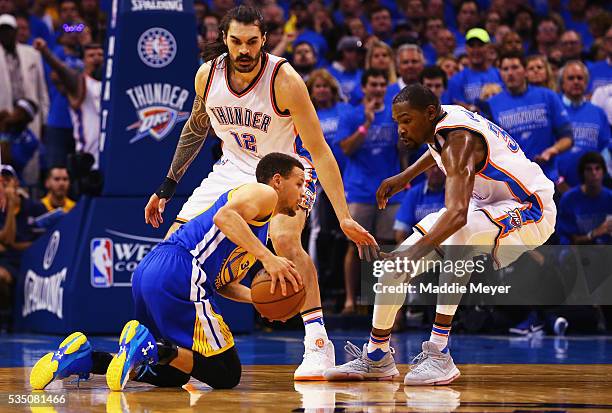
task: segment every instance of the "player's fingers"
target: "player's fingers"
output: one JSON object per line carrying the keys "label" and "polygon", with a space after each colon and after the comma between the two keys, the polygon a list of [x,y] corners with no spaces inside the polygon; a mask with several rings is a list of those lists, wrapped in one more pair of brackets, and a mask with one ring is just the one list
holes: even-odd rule
{"label": "player's fingers", "polygon": [[277,281],[277,277],[271,275],[270,292],[270,294],[274,294],[276,286]]}
{"label": "player's fingers", "polygon": [[285,277],[279,277],[279,281],[281,289],[281,292],[283,296],[286,296],[287,294],[286,282],[284,278]]}
{"label": "player's fingers", "polygon": [[288,270],[289,275],[295,278],[301,286],[303,283],[302,278],[298,271],[293,267],[289,267]]}
{"label": "player's fingers", "polygon": [[357,243],[356,243],[358,251],[358,254],[361,261],[363,258],[363,246],[361,244]]}
{"label": "player's fingers", "polygon": [[158,210],[160,214],[160,217],[163,212],[164,212],[167,200],[165,198],[161,198],[158,205]]}
{"label": "player's fingers", "polygon": [[292,285],[294,292],[298,292],[300,288],[297,279],[296,281],[296,277],[291,274],[290,273],[287,277]]}

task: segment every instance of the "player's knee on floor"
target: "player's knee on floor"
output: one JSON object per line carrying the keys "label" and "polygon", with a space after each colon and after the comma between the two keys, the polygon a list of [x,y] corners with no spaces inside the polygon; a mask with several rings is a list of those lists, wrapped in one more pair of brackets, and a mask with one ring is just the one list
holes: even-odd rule
{"label": "player's knee on floor", "polygon": [[241,377],[241,364],[235,346],[219,354],[209,357],[205,357],[199,353],[193,352],[193,367],[191,376],[215,389],[230,389],[235,387],[239,384]]}

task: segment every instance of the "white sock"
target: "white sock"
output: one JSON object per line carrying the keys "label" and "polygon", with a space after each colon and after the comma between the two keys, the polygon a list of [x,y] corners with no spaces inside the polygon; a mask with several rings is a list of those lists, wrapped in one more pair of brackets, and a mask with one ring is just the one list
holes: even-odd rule
{"label": "white sock", "polygon": [[440,351],[444,351],[448,345],[448,340],[450,332],[451,326],[444,326],[438,325],[434,323],[430,337],[429,341],[433,342],[437,346]]}
{"label": "white sock", "polygon": [[327,332],[324,325],[322,309],[318,307],[301,313],[305,328],[305,336],[308,340],[308,338],[322,338],[328,340]]}

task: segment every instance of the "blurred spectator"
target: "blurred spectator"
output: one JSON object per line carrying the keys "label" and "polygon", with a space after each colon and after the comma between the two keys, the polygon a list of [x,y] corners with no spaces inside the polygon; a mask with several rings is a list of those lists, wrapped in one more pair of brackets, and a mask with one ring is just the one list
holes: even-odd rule
{"label": "blurred spectator", "polygon": [[[385,96],[387,85],[386,71],[369,69],[364,72],[361,83],[364,93],[363,104],[343,113],[340,119],[336,138],[342,150],[348,156],[343,176],[347,200],[351,214],[357,222],[369,231],[381,242],[393,242],[393,223],[402,195],[392,197],[385,210],[379,210],[376,203],[375,193],[382,180],[399,172],[398,140],[397,127],[392,118],[391,105],[385,105]],[[345,261],[345,277],[346,295],[344,312],[353,312],[355,305],[355,296],[358,284],[359,262],[355,245],[350,245]]]}
{"label": "blurred spectator", "polygon": [[444,29],[439,30],[437,37],[433,42],[432,45],[438,58],[445,56],[454,55],[456,46],[456,39],[454,34],[448,29]]}
{"label": "blurred spectator", "polygon": [[294,44],[294,51],[291,62],[293,67],[300,75],[305,82],[312,71],[317,65],[317,56],[314,48],[309,42],[304,41]]}
{"label": "blurred spectator", "polygon": [[42,234],[45,230],[36,226],[36,219],[47,211],[41,203],[29,198],[25,191],[21,189],[15,171],[11,166],[4,165],[0,167],[1,180],[0,185],[4,186],[7,199],[7,205],[5,211],[0,212],[0,310],[6,310],[10,308],[12,288],[19,273],[22,252],[29,247],[36,238]]}
{"label": "blurred spectator", "polygon": [[542,54],[550,58],[550,53],[553,48],[556,48],[561,33],[561,29],[556,20],[550,17],[543,17],[540,21],[537,27],[536,34],[536,40],[534,53]]}
{"label": "blurred spectator", "polygon": [[339,0],[338,5],[338,10],[334,13],[333,18],[336,23],[340,25],[344,24],[351,18],[362,18],[363,12],[363,3],[359,0]]}
{"label": "blurred spectator", "polygon": [[533,12],[529,7],[525,6],[520,6],[514,16],[513,30],[519,35],[523,42],[523,46],[524,50],[529,50],[532,46],[534,27],[534,16]]}
{"label": "blurred spectator", "polygon": [[281,56],[286,55],[287,49],[292,43],[295,39],[296,35],[294,32],[290,33],[285,33],[282,25],[278,25],[275,23],[270,23],[267,27],[268,30],[266,34],[266,41],[263,47],[267,51],[274,55]]}
{"label": "blurred spectator", "polygon": [[587,2],[586,0],[569,0],[567,3],[567,9],[564,8],[561,14],[564,20],[566,29],[577,31],[582,39],[583,46],[588,50],[593,42],[593,38],[590,32],[586,18]]}
{"label": "blurred spectator", "polygon": [[587,68],[581,61],[569,61],[562,70],[561,77],[562,101],[567,110],[573,133],[573,146],[569,152],[562,154],[559,158],[559,170],[568,186],[572,187],[580,184],[580,178],[578,174],[578,164],[581,157],[587,152],[595,151],[600,152],[610,146],[610,130],[604,111],[585,99],[585,94],[587,89],[589,73]]}
{"label": "blurred spectator", "polygon": [[36,17],[43,21],[47,28],[49,33],[52,33],[54,29],[53,21],[57,16],[57,11],[55,7],[50,4],[50,0],[33,0],[30,10],[31,15]]}
{"label": "blurred spectator", "polygon": [[97,44],[90,44],[85,46],[84,57],[84,69],[82,73],[78,73],[59,60],[48,48],[43,39],[36,39],[34,45],[42,54],[45,60],[57,74],[60,82],[66,92],[70,105],[70,113],[74,129],[73,134],[77,151],[88,153],[94,156],[94,170],[98,166],[100,119],[100,103],[103,56],[103,48]]}
{"label": "blurred spectator", "polygon": [[442,104],[450,104],[449,99],[446,92],[448,80],[445,72],[438,66],[426,66],[420,76],[420,83],[424,86],[430,89],[438,98]]}
{"label": "blurred spectator", "polygon": [[418,45],[410,44],[404,44],[397,49],[396,56],[396,60],[399,77],[396,83],[389,85],[387,94],[391,99],[405,87],[408,85],[419,82],[420,76],[425,66],[425,58],[422,50]]}
{"label": "blurred spectator", "polygon": [[447,79],[449,79],[459,72],[459,65],[457,60],[453,55],[449,55],[438,58],[436,65],[438,66],[446,73]]}
{"label": "blurred spectator", "polygon": [[61,30],[64,24],[71,24],[71,23],[81,19],[78,4],[76,0],[58,0],[58,23],[56,27],[56,37],[59,37],[62,33],[58,30]]}
{"label": "blurred spectator", "polygon": [[[216,41],[219,35],[219,18],[215,15],[211,14],[207,14],[203,16],[202,25],[202,32],[201,32],[204,36],[206,42],[210,42],[211,43]],[[266,41],[268,41],[268,36],[266,36]]]}
{"label": "blurred spectator", "polygon": [[501,39],[497,37],[497,30],[501,23],[501,18],[500,14],[496,10],[490,9],[487,13],[485,20],[484,29],[493,36],[492,41],[495,43],[499,43]]}
{"label": "blurred spectator", "polygon": [[582,59],[583,55],[582,51],[583,49],[582,40],[580,35],[576,31],[570,30],[563,33],[560,38],[560,47],[563,61],[576,60]]}
{"label": "blurred spectator", "polygon": [[22,15],[15,16],[17,24],[17,42],[21,44],[29,44],[30,42],[31,34],[29,21],[27,16]]}
{"label": "blurred spectator", "polygon": [[53,42],[53,36],[51,30],[43,20],[37,16],[32,14],[30,10],[29,11],[30,2],[26,0],[21,1],[8,1],[13,4],[4,10],[0,10],[0,14],[7,13],[12,14],[16,17],[22,17],[27,23],[28,28],[31,35],[26,42],[19,42],[29,44],[34,37],[42,37],[49,41]]}
{"label": "blurred spectator", "polygon": [[16,170],[18,178],[23,178],[23,170],[35,154],[39,146],[39,142],[37,138],[28,126],[37,115],[38,111],[38,105],[34,102],[25,98],[16,100],[12,112],[6,111],[0,111],[0,145],[2,152],[2,159],[3,163],[12,165]]}
{"label": "blurred spectator", "polygon": [[47,211],[51,211],[60,208],[66,213],[70,211],[75,206],[75,202],[67,196],[70,188],[70,178],[67,169],[64,167],[55,166],[48,170],[45,182],[45,187],[47,191],[46,196],[41,199],[42,204],[46,207]]}
{"label": "blurred spectator", "polygon": [[[406,16],[407,20],[408,26],[410,26],[411,30],[417,33],[422,33],[426,30],[425,24],[427,16],[425,9],[423,0],[405,0],[396,3],[400,6],[401,11],[397,14]],[[388,2],[388,4],[393,4],[393,2]]]}
{"label": "blurred spectator", "polygon": [[275,3],[268,3],[261,8],[261,12],[265,22],[267,26],[268,25],[272,24],[280,26],[285,23],[285,18],[284,11],[282,7]]}
{"label": "blurred spectator", "polygon": [[374,41],[367,50],[366,55],[365,68],[368,69],[372,68],[386,71],[389,79],[389,84],[397,83],[397,79],[395,61],[393,51],[389,45],[381,41]]}
{"label": "blurred spectator", "polygon": [[[72,121],[70,115],[68,94],[58,73],[51,68],[47,62],[45,66],[48,75],[50,105],[45,136],[45,143],[47,160],[49,165],[66,165],[68,155],[75,153],[75,144]],[[81,37],[86,25],[80,23],[64,23],[59,30],[58,45],[54,48],[47,46],[59,60],[70,68],[78,72],[83,71],[84,65],[81,56],[82,48]]]}
{"label": "blurred spectator", "polygon": [[545,56],[539,55],[533,55],[526,58],[527,81],[532,85],[544,87],[557,92],[557,83],[554,77],[549,63]]}
{"label": "blurred spectator", "polygon": [[106,25],[106,16],[102,11],[99,4],[99,0],[81,0],[80,4],[81,8],[82,18],[90,31],[92,38],[89,42],[103,43],[105,39]]}
{"label": "blurred spectator", "polygon": [[460,3],[456,19],[457,23],[457,26],[454,34],[457,40],[457,48],[455,53],[463,53],[468,39],[466,38],[468,31],[474,28],[478,25],[480,18],[480,12],[478,3],[474,0],[466,0]]}
{"label": "blurred spectator", "polygon": [[25,98],[29,99],[38,105],[38,112],[29,127],[39,140],[42,135],[42,128],[49,109],[49,102],[41,58],[39,53],[28,45],[17,44],[16,40],[17,32],[17,22],[13,16],[5,14],[0,16],[0,91],[0,110],[7,110],[12,111],[14,103],[20,99]]}
{"label": "blurred spectator", "polygon": [[326,38],[314,30],[314,15],[309,14],[307,3],[301,0],[296,0],[291,3],[291,16],[286,25],[285,26],[285,32],[296,32],[296,38],[295,43],[300,43],[303,41],[310,43],[314,49],[319,60],[324,60],[326,57],[329,49]]}
{"label": "blurred spectator", "polygon": [[474,105],[475,101],[480,95],[482,85],[488,83],[497,83],[501,85],[502,83],[497,69],[489,66],[486,54],[490,39],[488,34],[485,30],[478,28],[470,30],[466,37],[466,42],[467,56],[469,63],[469,67],[465,68],[450,79],[449,80],[449,97],[454,104],[459,104],[471,110],[477,110]]}
{"label": "blurred spectator", "polygon": [[356,37],[345,36],[340,41],[338,45],[338,59],[329,67],[329,71],[339,82],[343,97],[347,99],[352,104],[359,104],[359,98],[361,95],[359,88],[361,77],[363,72],[360,68],[360,54],[362,46],[361,40]]}
{"label": "blurred spectator", "polygon": [[528,85],[526,78],[525,61],[521,55],[508,55],[502,57],[500,69],[505,86],[505,90],[488,100],[491,119],[510,134],[519,144],[526,157],[540,164],[546,176],[554,182],[558,180],[558,170],[556,156],[565,151],[569,150],[572,144],[572,134],[571,127],[566,110],[558,96],[551,90],[535,86]]}
{"label": "blurred spectator", "polygon": [[370,11],[370,23],[372,30],[373,35],[377,37],[379,40],[389,44],[391,43],[391,37],[393,29],[393,25],[391,17],[391,13],[388,8],[381,6],[376,7]]}
{"label": "blurred spectator", "polygon": [[[436,17],[431,17],[426,20],[425,27],[425,42],[422,47],[423,52],[427,63],[430,64],[435,64],[438,57],[436,50],[433,45],[437,40],[441,30],[444,29],[444,24],[443,19]],[[449,34],[453,34],[449,32]]]}
{"label": "blurred spectator", "polygon": [[[503,24],[502,24],[500,25],[499,25],[494,33],[494,37],[496,45],[497,44],[501,43],[502,40],[506,35],[507,34],[513,30],[507,25]],[[492,33],[490,32],[487,30],[488,33]]]}
{"label": "blurred spectator", "polygon": [[516,31],[510,31],[506,33],[499,43],[499,51],[500,55],[504,55],[512,53],[517,54],[524,54],[524,49],[522,40],[520,36]]}
{"label": "blurred spectator", "polygon": [[612,191],[602,185],[605,174],[605,163],[603,157],[597,152],[588,152],[582,156],[579,162],[579,174],[582,184],[571,189],[561,197],[559,210],[557,228],[560,234],[562,244],[605,244],[610,245],[612,241]]}
{"label": "blurred spectator", "polygon": [[[204,16],[207,13],[208,5],[202,1],[196,0],[193,4],[194,11],[196,22],[198,33],[202,33]],[[264,9],[262,9],[262,14],[264,13]]]}
{"label": "blurred spectator", "polygon": [[[348,110],[352,110],[352,106],[341,101],[340,88],[335,78],[326,69],[318,69],[312,72],[306,84],[311,99],[316,110],[323,134],[326,141],[332,150],[341,172],[345,169],[346,158],[337,142],[336,137],[342,112]],[[317,182],[317,199],[310,216],[311,228],[309,242],[309,252],[315,263],[320,264],[317,258],[317,240],[321,234],[322,239],[335,238],[330,232],[339,231],[339,225],[331,205],[320,184]]]}
{"label": "blurred spectator", "polygon": [[598,88],[612,83],[612,26],[610,26],[605,34],[603,43],[606,54],[606,59],[598,62],[592,63],[589,66],[590,78],[589,91],[593,92]]}
{"label": "blurred spectator", "polygon": [[356,17],[352,17],[347,19],[345,24],[348,29],[349,35],[353,37],[357,37],[363,43],[361,44],[366,44],[366,42],[370,36],[366,29],[364,22],[360,18]]}
{"label": "blurred spectator", "polygon": [[396,216],[393,228],[395,232],[395,242],[401,243],[412,234],[414,226],[429,214],[437,212],[445,206],[445,174],[440,170],[438,166],[433,166],[426,171],[426,181],[414,186],[407,191],[402,201]]}

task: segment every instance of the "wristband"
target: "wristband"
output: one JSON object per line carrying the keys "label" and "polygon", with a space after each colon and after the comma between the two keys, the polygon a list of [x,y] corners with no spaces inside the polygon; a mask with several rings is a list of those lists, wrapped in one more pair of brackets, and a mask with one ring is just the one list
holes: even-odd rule
{"label": "wristband", "polygon": [[160,199],[164,198],[165,199],[170,199],[174,194],[177,186],[177,182],[167,177],[166,177],[163,183],[158,188],[155,193]]}
{"label": "wristband", "polygon": [[358,129],[356,130],[361,134],[366,135],[368,131],[368,127],[367,129],[364,125],[360,125]]}

